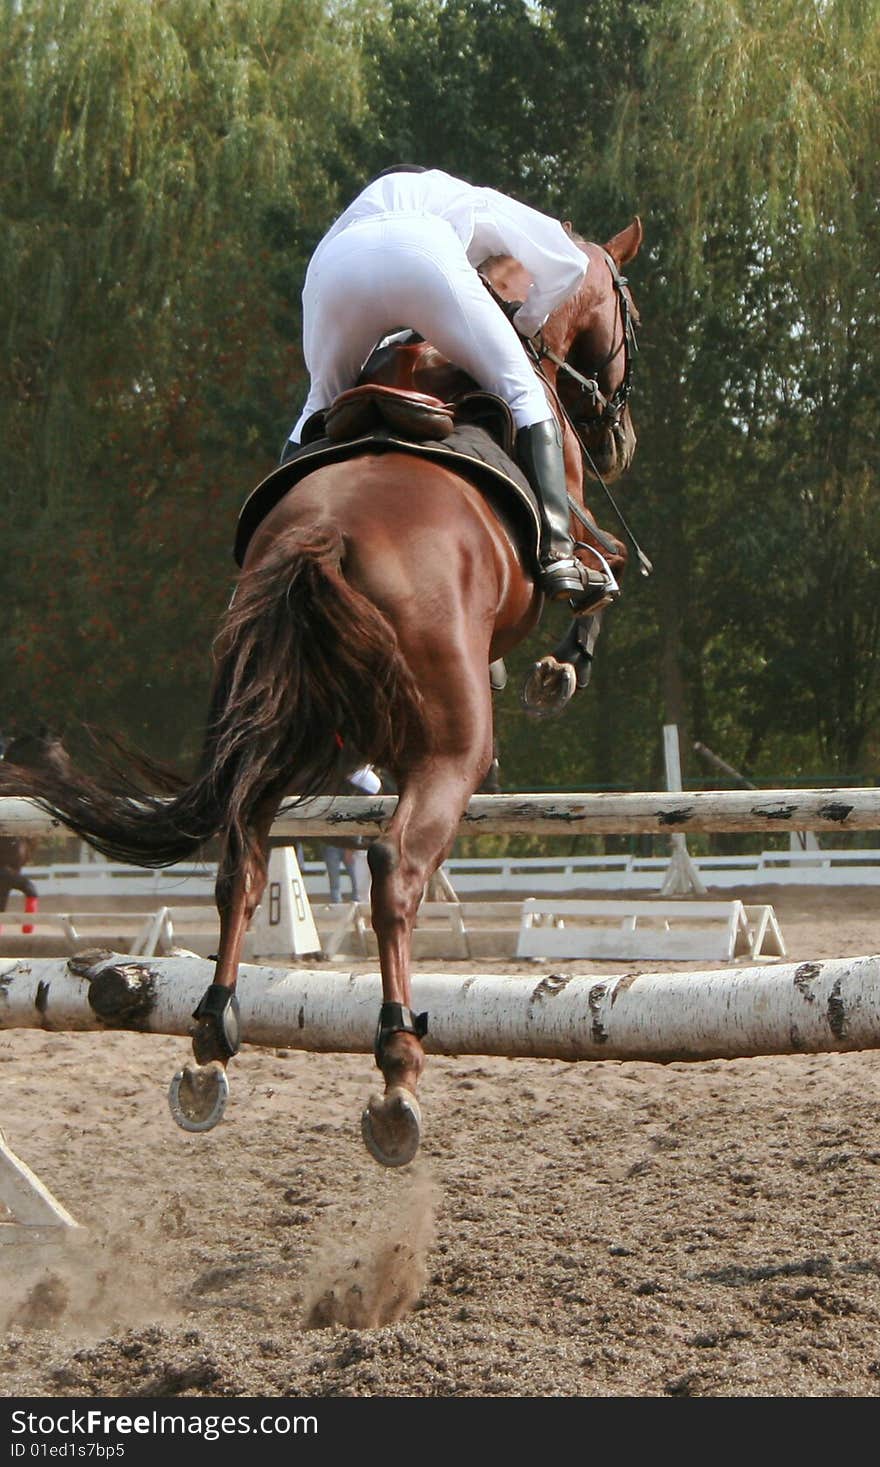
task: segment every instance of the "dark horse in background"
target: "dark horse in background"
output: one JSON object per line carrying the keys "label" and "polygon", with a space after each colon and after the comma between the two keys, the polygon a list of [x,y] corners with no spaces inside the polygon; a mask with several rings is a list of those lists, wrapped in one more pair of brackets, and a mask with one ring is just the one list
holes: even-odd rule
{"label": "dark horse in background", "polygon": [[[49,768],[64,776],[70,768],[69,757],[60,737],[43,727],[37,733],[16,735],[6,744],[3,755],[7,766],[20,766],[30,769]],[[36,884],[24,873],[24,868],[31,862],[36,842],[33,838],[0,835],[0,912],[6,912],[11,891],[18,890],[27,899],[36,900],[38,895]],[[16,790],[4,784],[4,793],[25,795],[27,791],[23,786]]]}
{"label": "dark horse in background", "polygon": [[[536,545],[502,496],[489,499],[454,464],[407,451],[377,452],[367,443],[360,455],[317,467],[275,503],[250,538],[237,588],[214,641],[214,680],[200,761],[195,776],[171,794],[143,788],[143,772],[57,775],[0,768],[0,794],[11,790],[10,779],[99,851],[114,859],[158,868],[192,856],[213,836],[221,838],[216,897],[220,921],[219,949],[212,982],[194,1014],[193,1065],[184,1074],[180,1102],[192,1108],[193,1129],[206,1110],[215,1115],[228,1061],[240,1045],[236,988],[243,938],[264,890],[270,829],[283,798],[339,787],[346,772],[365,761],[390,771],[399,792],[395,811],[369,849],[373,927],[377,935],[383,994],[374,1049],[385,1092],[370,1099],[362,1118],[363,1138],[374,1157],[387,1166],[403,1165],[418,1152],[421,1120],[416,1093],[424,1065],[425,1016],[411,1013],[411,933],[426,884],[453,846],[461,818],[493,760],[493,716],[488,666],[522,642],[538,623],[544,600],[536,585]],[[602,246],[578,239],[590,263],[579,292],[552,315],[543,329],[544,359],[535,364],[563,430],[575,538],[584,539],[582,441],[602,474],[611,480],[627,468],[636,446],[626,398],[633,303],[621,269],[641,247],[642,229],[637,219]],[[556,383],[565,363],[598,388],[582,397],[577,377]],[[438,359],[437,395],[448,402],[450,365]],[[430,377],[415,384],[430,392]]]}

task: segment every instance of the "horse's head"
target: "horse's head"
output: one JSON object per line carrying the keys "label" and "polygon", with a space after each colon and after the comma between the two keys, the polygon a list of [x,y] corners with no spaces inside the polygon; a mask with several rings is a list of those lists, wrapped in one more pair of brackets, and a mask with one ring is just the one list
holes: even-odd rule
{"label": "horse's head", "polygon": [[638,253],[644,233],[639,218],[601,247],[571,235],[590,260],[581,289],[550,317],[542,330],[548,377],[555,366],[555,385],[561,401],[599,473],[611,482],[629,467],[637,444],[628,401],[633,353],[636,349],[635,323],[640,320],[628,285],[620,270]]}

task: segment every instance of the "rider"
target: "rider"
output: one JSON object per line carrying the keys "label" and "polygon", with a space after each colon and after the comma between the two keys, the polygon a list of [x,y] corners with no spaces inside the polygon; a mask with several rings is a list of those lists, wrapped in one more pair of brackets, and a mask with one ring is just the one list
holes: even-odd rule
{"label": "rider", "polygon": [[[311,389],[282,458],[298,445],[305,422],[355,383],[365,361],[379,339],[404,326],[416,331],[487,390],[501,397],[512,408],[519,461],[538,499],[541,522],[539,557],[541,588],[550,599],[582,601],[589,582],[574,553],[560,428],[520,338],[533,338],[550,314],[578,290],[590,263],[560,222],[490,188],[474,186],[443,171],[404,164],[385,170],[369,183],[320,241],[307,268],[303,292],[303,342]],[[476,268],[497,254],[515,257],[532,279],[523,303],[511,303],[509,316],[496,305]]]}

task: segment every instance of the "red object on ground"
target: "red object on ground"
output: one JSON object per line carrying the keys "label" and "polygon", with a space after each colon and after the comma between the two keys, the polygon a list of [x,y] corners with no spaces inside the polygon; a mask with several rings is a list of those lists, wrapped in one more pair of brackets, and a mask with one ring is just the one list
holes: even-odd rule
{"label": "red object on ground", "polygon": [[[35,896],[26,896],[24,903],[25,913],[36,913],[38,910],[38,898]],[[34,929],[33,924],[23,923],[21,930],[23,934],[33,933]]]}

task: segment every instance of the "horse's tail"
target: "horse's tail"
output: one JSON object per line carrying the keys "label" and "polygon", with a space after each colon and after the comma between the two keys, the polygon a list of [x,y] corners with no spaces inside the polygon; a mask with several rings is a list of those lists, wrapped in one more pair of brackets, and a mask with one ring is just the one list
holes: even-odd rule
{"label": "horse's tail", "polygon": [[242,576],[215,640],[217,671],[204,753],[206,776],[222,794],[226,830],[243,850],[248,844],[248,818],[267,791],[309,796],[335,789],[356,762],[393,768],[403,750],[427,742],[420,692],[401,653],[394,628],[378,608],[346,580],[342,571],[344,544],[340,530],[324,526],[310,528],[292,527],[281,535],[258,567]]}
{"label": "horse's tail", "polygon": [[[258,567],[243,574],[215,639],[215,675],[201,758],[194,782],[184,785],[144,759],[138,768],[108,765],[94,778],[72,767],[64,771],[0,766],[0,792],[26,795],[98,850],[114,860],[158,868],[193,856],[212,836],[223,832],[240,854],[252,844],[251,818],[267,797],[308,796],[336,788],[343,773],[357,761],[393,767],[405,743],[425,737],[420,696],[389,621],[342,575],[343,540],[337,529],[292,529],[281,536]],[[152,768],[152,790],[161,784],[161,795],[140,787]]]}

